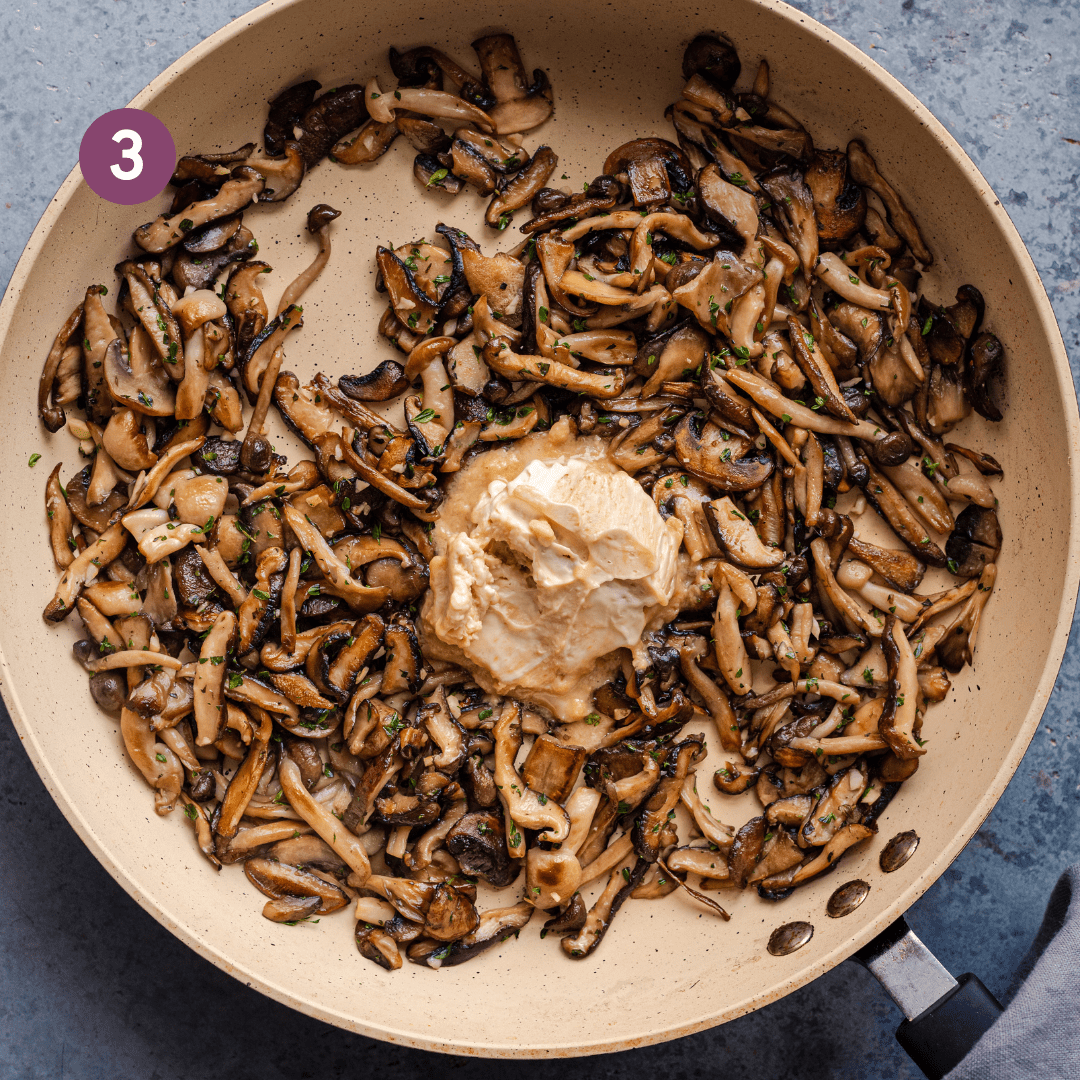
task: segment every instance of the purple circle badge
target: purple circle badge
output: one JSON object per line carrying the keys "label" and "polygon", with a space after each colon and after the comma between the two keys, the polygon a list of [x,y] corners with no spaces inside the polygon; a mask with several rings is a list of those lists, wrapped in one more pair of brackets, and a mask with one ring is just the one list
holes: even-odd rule
{"label": "purple circle badge", "polygon": [[138,109],[126,108],[111,111],[97,118],[86,131],[80,145],[79,162],[85,180],[93,191],[108,202],[123,205],[143,203],[155,197],[164,189],[173,173],[177,158],[174,141],[164,123],[150,113]]}

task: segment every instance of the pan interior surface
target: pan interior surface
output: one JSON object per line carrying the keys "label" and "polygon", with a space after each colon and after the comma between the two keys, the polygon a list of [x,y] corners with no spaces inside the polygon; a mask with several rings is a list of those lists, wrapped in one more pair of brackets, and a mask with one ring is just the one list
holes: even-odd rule
{"label": "pan interior surface", "polygon": [[[339,0],[298,0],[262,7],[195,48],[135,100],[167,123],[180,152],[228,150],[260,135],[268,100],[290,83],[315,77],[327,88],[376,75],[392,86],[386,49],[432,45],[472,66],[471,41],[482,33],[503,29],[515,34],[527,67],[547,70],[555,92],[556,116],[525,142],[550,144],[561,159],[553,183],[578,188],[599,174],[608,151],[634,137],[673,135],[663,111],[680,94],[682,48],[699,31],[724,31],[738,47],[746,74],[768,58],[776,100],[805,123],[821,148],[861,138],[912,209],[937,259],[923,287],[936,302],[950,303],[957,285],[972,282],[987,299],[987,326],[1002,339],[1008,358],[1007,411],[1002,424],[969,419],[960,440],[996,456],[1006,474],[995,486],[1004,538],[997,586],[979,633],[975,666],[956,676],[948,699],[927,714],[928,755],[880,820],[880,834],[847,854],[839,874],[826,874],[777,905],[750,893],[717,895],[733,916],[728,924],[683,898],[626,904],[600,948],[580,961],[567,960],[554,941],[539,939],[540,915],[519,934],[473,962],[438,972],[413,965],[388,973],[357,955],[347,914],[298,928],[273,924],[259,916],[263,901],[236,868],[216,874],[196,848],[180,811],[163,820],[153,814],[151,793],[126,757],[117,727],[89,698],[84,675],[68,654],[76,627],[49,628],[40,617],[55,585],[42,508],[44,479],[57,460],[74,473],[77,445],[65,432],[46,436],[33,409],[40,366],[59,325],[92,281],[115,286],[111,268],[130,247],[130,231],[164,207],[165,198],[135,209],[106,204],[74,177],[64,185],[20,262],[0,315],[0,460],[3,464],[0,646],[5,700],[40,773],[74,827],[123,886],[164,925],[229,973],[306,1013],[357,1032],[428,1049],[496,1056],[567,1056],[623,1049],[684,1035],[768,1004],[837,964],[912,903],[942,873],[989,812],[1027,747],[1048,697],[1065,644],[1077,584],[1075,452],[1078,424],[1067,359],[1046,297],[1018,236],[984,180],[937,122],[888,76],[846,43],[785,5],[728,0],[709,16],[653,3],[585,7],[562,0],[536,5],[423,6],[370,7]],[[374,290],[374,248],[431,235],[437,221],[461,225],[493,252],[518,241],[483,226],[481,199],[425,193],[412,176],[412,151],[400,140],[375,165],[347,168],[323,161],[286,204],[250,211],[246,219],[274,270],[269,302],[314,254],[303,224],[308,207],[325,201],[341,210],[330,267],[304,301],[305,327],[289,342],[286,366],[299,376],[361,374],[396,353],[375,331],[385,303]],[[877,859],[888,838],[908,829],[922,837],[916,855],[893,874],[881,874]],[[825,903],[839,884],[856,877],[871,884],[866,902],[844,919],[828,919]],[[802,919],[816,927],[810,943],[791,955],[773,957],[765,947],[777,926]],[[758,811],[753,793],[734,799],[713,792],[707,797],[718,819],[737,826]],[[25,466],[34,451],[43,456],[35,471]]]}

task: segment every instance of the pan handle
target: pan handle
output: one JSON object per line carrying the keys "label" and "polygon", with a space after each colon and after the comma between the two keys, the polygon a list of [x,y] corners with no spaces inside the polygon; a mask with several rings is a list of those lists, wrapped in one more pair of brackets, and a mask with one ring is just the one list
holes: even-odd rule
{"label": "pan handle", "polygon": [[998,1001],[974,974],[968,973],[955,980],[912,931],[902,917],[855,954],[855,958],[873,973],[907,1017],[896,1031],[896,1039],[929,1080],[940,1080],[962,1060],[1003,1011]]}

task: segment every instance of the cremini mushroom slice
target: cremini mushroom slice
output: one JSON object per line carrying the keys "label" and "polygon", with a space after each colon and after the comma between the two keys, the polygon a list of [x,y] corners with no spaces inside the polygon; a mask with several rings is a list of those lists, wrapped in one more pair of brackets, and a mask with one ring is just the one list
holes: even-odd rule
{"label": "cremini mushroom slice", "polygon": [[867,204],[865,192],[849,175],[848,160],[846,154],[836,151],[825,151],[818,149],[804,172],[804,180],[812,195],[819,238],[822,243],[830,245],[849,241],[862,227],[866,218]]}
{"label": "cremini mushroom slice", "polygon": [[142,250],[153,253],[161,253],[178,244],[188,232],[212,222],[239,212],[257,198],[266,186],[264,178],[255,170],[244,166],[239,166],[232,171],[232,178],[224,183],[213,197],[192,204],[174,216],[161,215],[153,221],[136,229],[132,239]]}
{"label": "cremini mushroom slice", "polygon": [[693,186],[693,174],[688,161],[680,148],[666,140],[655,138],[641,138],[622,145],[609,154],[603,169],[604,175],[619,178],[624,176],[636,207],[661,204],[669,200],[674,192],[684,194]]}
{"label": "cremini mushroom slice", "polygon": [[745,440],[731,438],[726,431],[698,413],[690,413],[683,417],[674,429],[674,450],[681,465],[701,480],[721,491],[737,493],[757,489],[769,478],[775,467],[771,457]]}

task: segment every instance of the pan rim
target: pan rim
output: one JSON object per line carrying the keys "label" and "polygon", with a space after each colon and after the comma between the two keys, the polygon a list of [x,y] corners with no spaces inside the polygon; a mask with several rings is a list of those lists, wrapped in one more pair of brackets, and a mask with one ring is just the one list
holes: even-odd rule
{"label": "pan rim", "polygon": [[[519,1057],[536,1058],[584,1056],[637,1048],[688,1035],[747,1014],[811,982],[844,960],[907,910],[945,872],[993,809],[1026,752],[1051,694],[1067,646],[1080,578],[1080,472],[1075,466],[1080,446],[1080,419],[1067,354],[1053,310],[1039,274],[1018,231],[978,168],[941,122],[891,74],[840,35],[781,0],[749,0],[756,6],[807,28],[819,41],[862,69],[921,123],[975,190],[1018,263],[1034,301],[1039,325],[1049,346],[1058,391],[1062,397],[1070,467],[1071,504],[1064,586],[1044,666],[1020,729],[995,776],[973,810],[935,860],[877,918],[783,984],[782,990],[766,987],[720,1012],[708,1012],[674,1027],[666,1026],[629,1038],[598,1039],[572,1046],[490,1043],[479,1046],[463,1041],[425,1036],[367,1019],[361,1020],[307,998],[251,968],[238,965],[199,932],[142,892],[117,853],[95,832],[54,771],[34,732],[7,659],[0,650],[0,690],[19,737],[46,789],[83,842],[115,881],[164,927],[215,966],[275,1000],[338,1027],[393,1043],[431,1051],[497,1058]],[[82,180],[77,164],[64,180],[37,223],[17,263],[0,306],[0,351],[4,349],[16,307],[33,266]],[[217,30],[170,65],[131,100],[128,107],[147,108],[164,88],[209,54],[277,13],[308,0],[269,0]]]}

